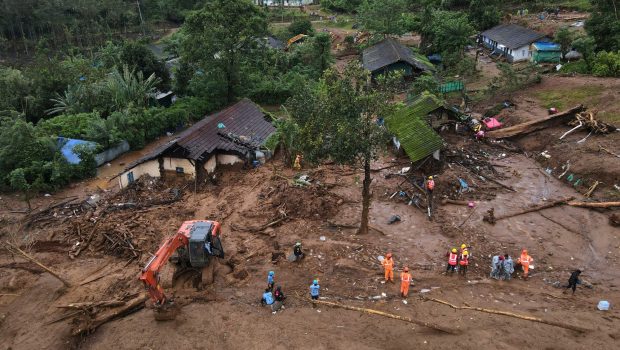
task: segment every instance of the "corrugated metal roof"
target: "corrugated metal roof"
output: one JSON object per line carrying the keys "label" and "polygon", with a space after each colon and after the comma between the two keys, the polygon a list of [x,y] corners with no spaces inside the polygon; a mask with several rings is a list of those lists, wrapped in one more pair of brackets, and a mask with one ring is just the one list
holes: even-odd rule
{"label": "corrugated metal roof", "polygon": [[363,51],[362,58],[364,68],[372,72],[376,71],[398,62],[404,62],[411,65],[418,70],[427,71],[433,71],[434,67],[430,64],[421,60],[415,56],[411,49],[403,45],[391,38],[388,38],[372,46],[367,48]]}
{"label": "corrugated metal roof", "polygon": [[421,95],[408,106],[398,111],[393,115],[385,119],[389,130],[396,135],[399,140],[401,145],[413,163],[428,156],[443,146],[443,141],[439,135],[431,128],[426,120],[426,116],[431,112],[444,106],[440,100],[432,94],[426,93]]}
{"label": "corrugated metal roof", "polygon": [[[266,140],[276,129],[266,118],[260,107],[248,99],[244,99],[212,115],[207,116],[183,132],[173,140],[159,146],[144,156],[128,165],[123,172],[143,163],[156,158],[165,152],[179,147],[183,148],[189,159],[198,160],[203,160],[203,157],[216,151],[233,151],[244,153],[248,150],[224,136],[219,135],[218,133],[242,136],[249,139],[249,144],[263,144]],[[220,122],[224,125],[223,129],[217,129]]]}
{"label": "corrugated metal roof", "polygon": [[[185,149],[189,154],[188,158],[196,160],[202,160],[203,156],[214,152],[215,150],[245,152],[245,148],[219,135],[218,131],[225,133],[231,133],[249,138],[253,144],[261,144],[275,131],[275,127],[268,121],[259,106],[258,106],[248,99],[244,99],[213,115],[206,117],[179,135],[176,143]],[[224,124],[224,129],[217,129],[220,123]]]}
{"label": "corrugated metal roof", "polygon": [[480,34],[490,39],[511,49],[517,49],[526,45],[528,45],[540,39],[545,37],[545,35],[530,29],[514,24],[503,24],[492,28]]}

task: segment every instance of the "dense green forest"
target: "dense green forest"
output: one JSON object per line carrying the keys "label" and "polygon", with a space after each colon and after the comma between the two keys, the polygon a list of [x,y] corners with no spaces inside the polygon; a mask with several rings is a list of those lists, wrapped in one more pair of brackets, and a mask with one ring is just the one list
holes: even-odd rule
{"label": "dense green forest", "polygon": [[[4,60],[0,65],[0,165],[0,189],[16,189],[28,194],[43,190],[54,190],[74,180],[92,175],[95,170],[92,156],[98,149],[81,149],[83,162],[78,165],[69,165],[60,154],[56,136],[92,140],[105,149],[126,139],[135,150],[167,132],[177,130],[242,97],[248,97],[261,104],[280,105],[305,90],[311,96],[326,72],[333,63],[330,34],[313,29],[308,12],[261,7],[248,0],[138,0],[90,0],[68,1],[0,0],[0,45]],[[500,23],[507,5],[497,0],[371,0],[349,1],[324,0],[321,6],[336,11],[344,11],[359,28],[373,34],[371,43],[388,35],[398,35],[413,31],[421,35],[422,43],[413,49],[420,54],[441,54],[443,62],[436,75],[424,75],[407,88],[413,93],[427,90],[436,91],[442,77],[477,75],[473,58],[464,54],[466,46],[473,45],[476,32]],[[620,76],[620,26],[614,0],[591,0],[588,5],[594,15],[586,22],[586,35],[576,36],[569,30],[559,30],[555,38],[566,49],[573,47],[583,53],[585,59],[572,67],[575,71],[603,76]],[[508,65],[501,65],[502,75],[490,91],[495,92],[498,86],[513,90],[532,79],[536,71],[516,72]],[[307,39],[285,50],[272,47],[266,37],[271,36],[284,40],[298,33],[309,34]],[[171,88],[179,99],[169,108],[159,107],[154,96]],[[300,127],[280,120],[278,124],[283,141],[293,146],[292,133]],[[273,27],[270,22],[286,12],[293,22]],[[365,47],[353,44],[353,37],[344,40],[354,51]],[[154,40],[165,52],[153,53]],[[179,30],[169,30],[162,40],[163,29],[174,27]],[[167,65],[161,57],[176,58]]]}

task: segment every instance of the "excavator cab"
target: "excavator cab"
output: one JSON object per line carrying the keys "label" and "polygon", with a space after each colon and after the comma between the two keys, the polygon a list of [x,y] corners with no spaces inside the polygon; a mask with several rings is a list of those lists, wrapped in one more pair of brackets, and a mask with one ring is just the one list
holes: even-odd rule
{"label": "excavator cab", "polygon": [[213,222],[205,221],[195,222],[189,233],[189,261],[191,266],[197,268],[207,266],[210,256],[215,256],[220,258],[224,258],[224,253],[220,238],[219,226],[214,225]]}

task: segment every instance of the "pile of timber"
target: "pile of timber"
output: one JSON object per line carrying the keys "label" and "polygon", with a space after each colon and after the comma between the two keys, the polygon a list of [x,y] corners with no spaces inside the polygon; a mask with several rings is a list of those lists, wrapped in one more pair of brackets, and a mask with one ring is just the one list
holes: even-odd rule
{"label": "pile of timber", "polygon": [[617,130],[617,128],[610,124],[600,121],[595,118],[596,115],[596,111],[589,111],[587,112],[577,113],[574,120],[568,123],[569,125],[579,127],[584,127],[588,130],[596,134],[607,134]]}
{"label": "pile of timber", "polygon": [[548,116],[544,118],[520,124],[498,130],[488,132],[486,135],[490,138],[497,139],[502,139],[525,135],[538,130],[554,125],[561,124],[574,117],[578,113],[583,111],[584,109],[583,105],[578,105],[566,111]]}

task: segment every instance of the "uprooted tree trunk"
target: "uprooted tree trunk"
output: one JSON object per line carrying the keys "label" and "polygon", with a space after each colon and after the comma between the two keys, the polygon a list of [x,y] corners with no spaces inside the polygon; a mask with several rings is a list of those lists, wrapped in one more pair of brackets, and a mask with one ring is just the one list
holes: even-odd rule
{"label": "uprooted tree trunk", "polygon": [[590,329],[585,328],[578,326],[561,322],[551,320],[547,320],[527,315],[522,315],[506,311],[489,309],[477,307],[467,306],[458,306],[445,301],[433,298],[423,297],[424,300],[432,301],[438,303],[445,305],[457,310],[470,310],[482,312],[492,314],[500,315],[531,321],[550,325],[583,333],[590,331]]}
{"label": "uprooted tree trunk", "polygon": [[362,195],[362,210],[360,227],[357,234],[368,234],[369,211],[370,203],[371,198],[370,197],[371,173],[370,157],[369,155],[364,158],[364,175]]}
{"label": "uprooted tree trunk", "polygon": [[312,302],[317,304],[321,304],[334,307],[370,314],[377,315],[402,321],[433,329],[444,333],[453,334],[459,334],[461,331],[454,329],[450,328],[423,321],[418,320],[403,316],[387,313],[382,311],[351,306],[332,302],[317,300],[313,300]]}

